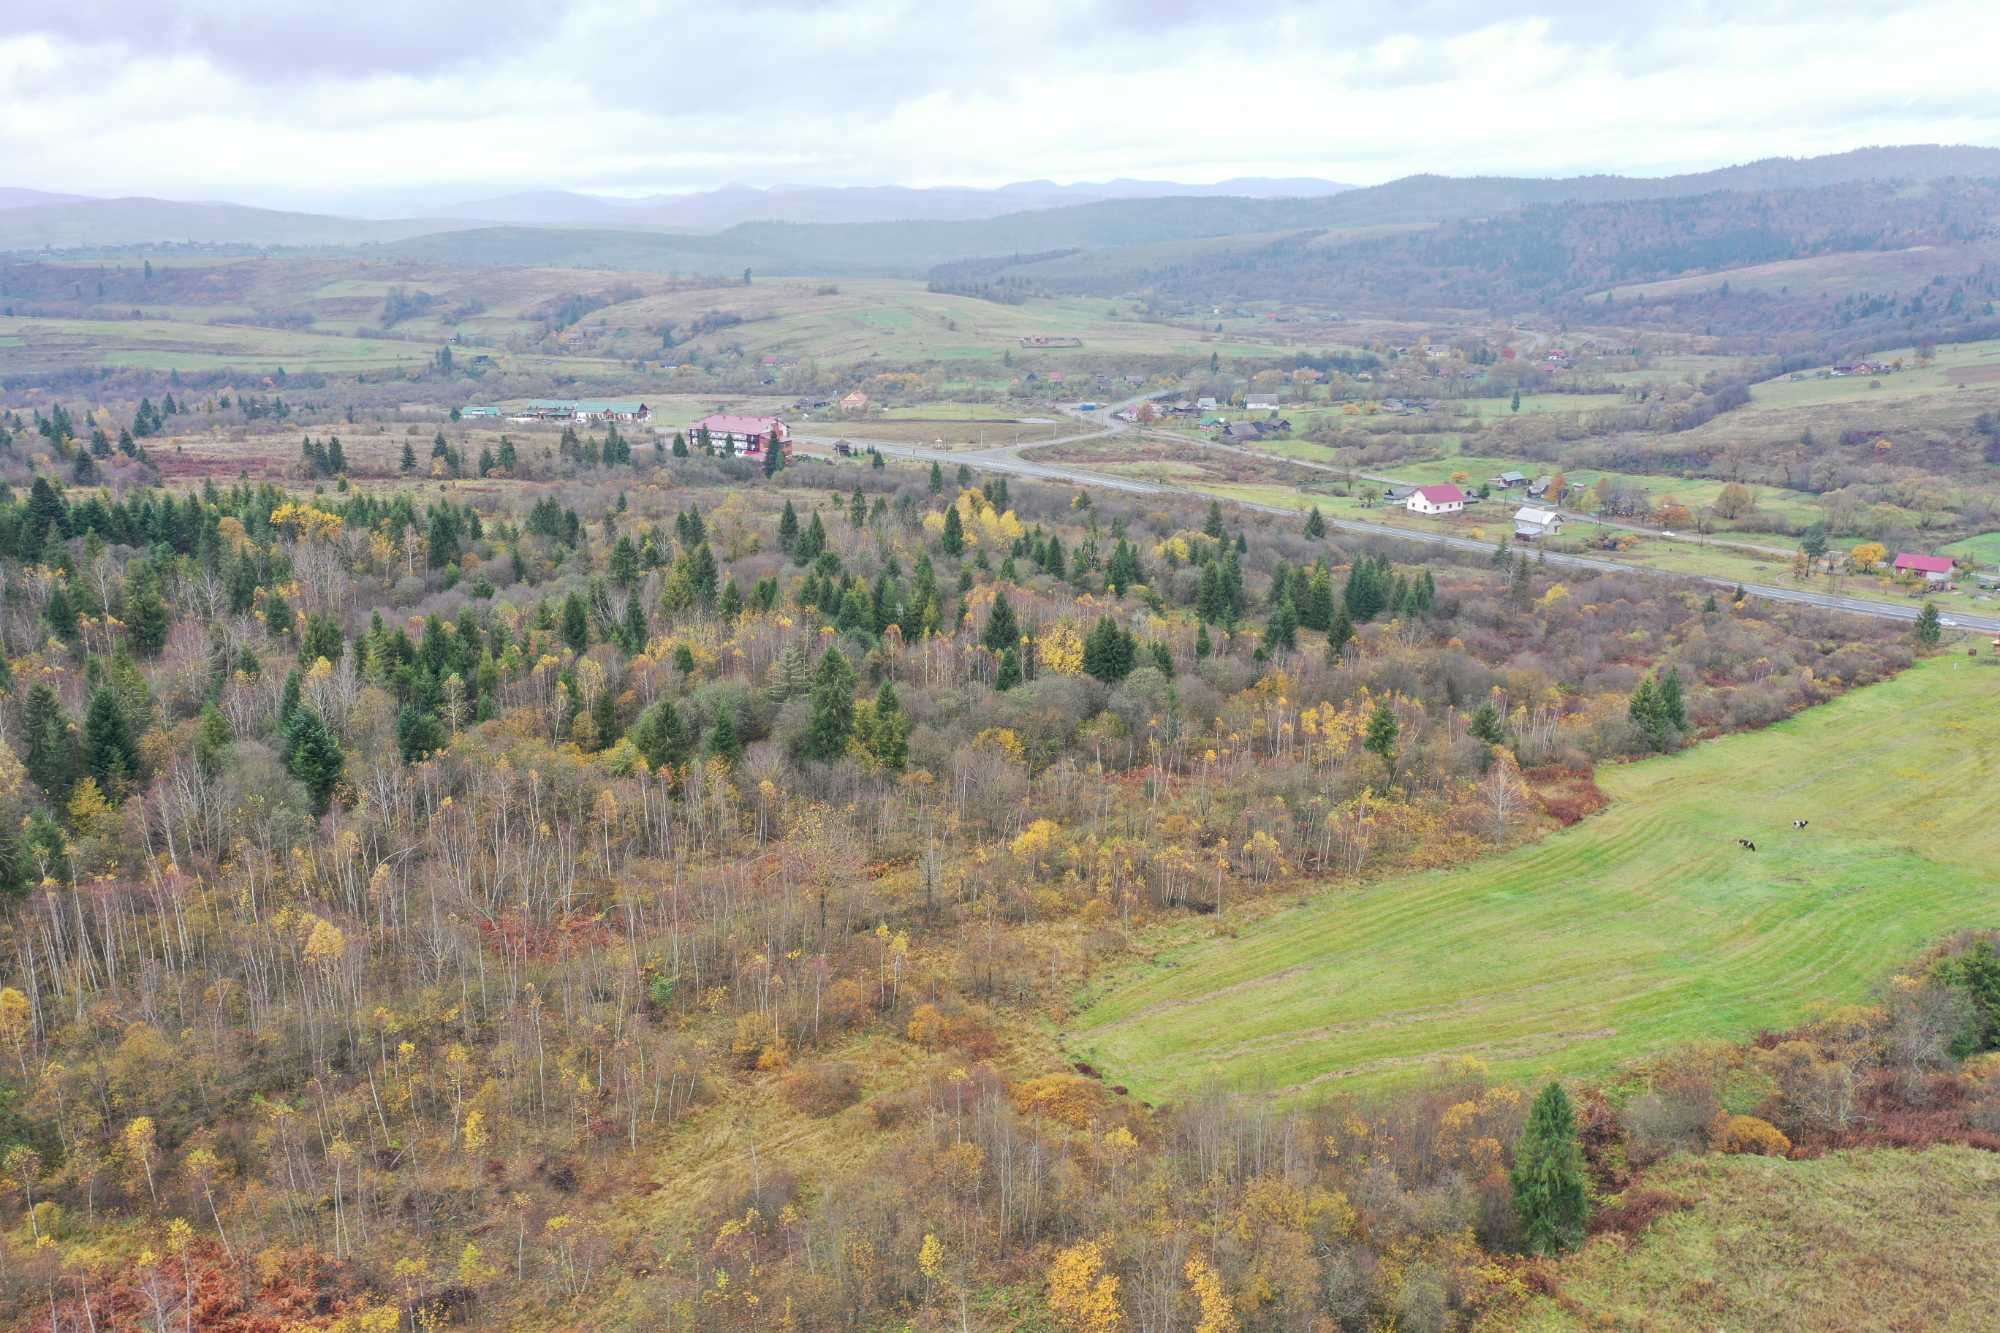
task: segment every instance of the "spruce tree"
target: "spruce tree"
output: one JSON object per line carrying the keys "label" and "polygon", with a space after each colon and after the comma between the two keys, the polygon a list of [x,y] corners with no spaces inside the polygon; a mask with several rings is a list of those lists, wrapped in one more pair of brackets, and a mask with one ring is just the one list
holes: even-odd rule
{"label": "spruce tree", "polygon": [[1017,645],[1021,636],[1018,622],[1004,593],[997,594],[988,618],[981,642],[990,651],[1002,653]]}
{"label": "spruce tree", "polygon": [[299,707],[292,712],[284,730],[284,755],[288,772],[305,786],[312,812],[316,816],[325,815],[344,768],[344,754],[317,712],[309,708]]}
{"label": "spruce tree", "polygon": [[932,495],[940,495],[943,488],[943,476],[940,464],[934,460],[931,465],[929,476],[929,490]]}
{"label": "spruce tree", "polygon": [[657,702],[643,714],[628,736],[651,768],[657,770],[669,767],[679,768],[685,766],[692,752],[692,740],[673,702],[664,699]]}
{"label": "spruce tree", "polygon": [[892,683],[885,678],[875,699],[868,746],[875,759],[891,772],[901,772],[907,763],[910,723]]}
{"label": "spruce tree", "polygon": [[963,527],[957,507],[953,505],[946,508],[943,530],[940,539],[940,548],[946,555],[957,556],[962,554],[965,545]]}
{"label": "spruce tree", "polygon": [[1926,647],[1935,647],[1941,640],[1942,635],[1941,616],[1934,602],[1926,601],[1914,625],[1913,634],[1917,642]]}
{"label": "spruce tree", "polygon": [[1131,635],[1108,616],[1101,616],[1085,639],[1082,665],[1086,674],[1110,684],[1121,682],[1132,670],[1136,654],[1136,643]]}
{"label": "spruce tree", "polygon": [[1628,716],[1650,749],[1663,750],[1667,748],[1671,725],[1662,700],[1659,682],[1649,674],[1635,689],[1628,703]]}
{"label": "spruce tree", "polygon": [[708,739],[707,748],[710,755],[733,767],[741,760],[743,749],[742,742],[736,729],[733,707],[725,703],[718,708],[716,720]]}
{"label": "spruce tree", "polygon": [[1558,1255],[1579,1246],[1583,1239],[1589,1209],[1586,1178],[1571,1105],[1560,1084],[1551,1081],[1536,1098],[1516,1147],[1510,1178],[1515,1209],[1524,1233],[1524,1247],[1530,1255]]}
{"label": "spruce tree", "polygon": [[43,791],[51,803],[61,805],[77,775],[77,749],[68,718],[53,687],[43,680],[32,687],[22,705],[23,763],[28,775]]}
{"label": "spruce tree", "polygon": [[1355,632],[1353,622],[1345,606],[1337,610],[1328,630],[1328,642],[1327,655],[1329,663],[1337,661],[1347,645],[1354,638]]}
{"label": "spruce tree", "polygon": [[853,726],[855,672],[837,648],[829,647],[821,660],[811,691],[811,712],[807,727],[798,742],[799,753],[805,759],[826,762],[839,758],[845,751]]}
{"label": "spruce tree", "polygon": [[1198,660],[1205,659],[1211,655],[1212,649],[1212,644],[1206,623],[1200,623],[1198,627],[1194,648],[1195,655]]}
{"label": "spruce tree", "polygon": [[1210,538],[1219,541],[1223,540],[1226,534],[1222,512],[1218,501],[1212,500],[1203,529],[1204,534]]}
{"label": "spruce tree", "polygon": [[160,591],[158,577],[148,566],[141,566],[134,574],[127,592],[126,618],[134,651],[142,658],[155,658],[165,645],[170,626],[170,615]]}
{"label": "spruce tree", "polygon": [[137,740],[116,691],[109,684],[100,686],[90,695],[83,730],[83,757],[85,770],[96,780],[99,788],[110,800],[117,801],[123,790],[138,779],[140,759]]}
{"label": "spruce tree", "polygon": [[565,599],[562,610],[561,632],[564,642],[579,656],[585,652],[589,644],[590,632],[589,614],[582,598],[577,592],[571,591]]}
{"label": "spruce tree", "polygon": [[1319,508],[1315,505],[1310,511],[1305,526],[1305,535],[1313,539],[1319,539],[1323,537],[1326,529],[1324,519]]}
{"label": "spruce tree", "polygon": [[1364,739],[1364,748],[1380,757],[1386,766],[1393,769],[1395,763],[1396,749],[1400,728],[1394,712],[1385,701],[1377,704],[1369,720]]}
{"label": "spruce tree", "polygon": [[1504,729],[1496,705],[1490,699],[1483,702],[1470,718],[1467,729],[1470,735],[1489,744],[1499,745],[1504,739]]}
{"label": "spruce tree", "polygon": [[1268,653],[1294,650],[1296,646],[1296,633],[1298,625],[1298,617],[1292,600],[1288,597],[1279,601],[1273,609],[1267,622],[1263,637],[1263,645]]}
{"label": "spruce tree", "polygon": [[1677,731],[1686,732],[1688,725],[1682,679],[1676,667],[1670,667],[1660,681],[1659,702],[1665,721]]}
{"label": "spruce tree", "polygon": [[1005,693],[1021,683],[1022,675],[1018,651],[1010,646],[1001,655],[995,678],[995,690]]}
{"label": "spruce tree", "polygon": [[777,533],[779,546],[782,551],[788,554],[793,551],[800,537],[800,527],[796,511],[790,499],[787,499],[780,516]]}

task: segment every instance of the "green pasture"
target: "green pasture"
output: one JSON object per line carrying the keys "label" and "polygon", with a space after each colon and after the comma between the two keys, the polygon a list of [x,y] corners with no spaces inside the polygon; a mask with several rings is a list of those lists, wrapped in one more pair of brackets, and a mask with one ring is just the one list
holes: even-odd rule
{"label": "green pasture", "polygon": [[1950,543],[1941,548],[1942,553],[1973,560],[1982,566],[2000,565],[2000,532],[1986,532]]}
{"label": "green pasture", "polygon": [[1102,979],[1069,1030],[1068,1049],[1141,1097],[1171,1100],[1211,1082],[1291,1093],[1378,1086],[1416,1077],[1443,1059],[1477,1056],[1506,1078],[1600,1071],[1696,1037],[1736,1037],[1799,1020],[1815,1001],[1859,1001],[1934,938],[1961,926],[2000,924],[2000,824],[1990,818],[1986,786],[2000,776],[2000,666],[1949,654],[1764,730],[1702,743],[1680,754],[1599,771],[1608,810],[1532,844],[1454,869],[1326,890],[1228,936],[1187,926],[1151,960]]}
{"label": "green pasture", "polygon": [[0,317],[0,339],[12,340],[0,365],[43,370],[76,364],[129,366],[160,370],[190,370],[238,367],[247,370],[353,372],[420,364],[429,360],[433,349],[425,344],[376,339],[338,337],[308,332],[166,320],[104,320]]}
{"label": "green pasture", "polygon": [[1881,376],[1850,376],[1822,379],[1810,370],[1801,378],[1786,376],[1762,382],[1751,388],[1752,408],[1800,407],[1852,403],[1874,404],[1935,394],[2000,389],[2000,340],[1938,345],[1931,365],[1919,366],[1915,348],[1894,349],[1873,354],[1868,360],[1891,362],[1901,359],[1906,369]]}

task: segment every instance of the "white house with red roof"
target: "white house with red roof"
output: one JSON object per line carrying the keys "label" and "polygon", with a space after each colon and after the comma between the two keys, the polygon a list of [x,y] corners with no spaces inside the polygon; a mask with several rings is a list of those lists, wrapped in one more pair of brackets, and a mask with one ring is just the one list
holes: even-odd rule
{"label": "white house with red roof", "polygon": [[1409,496],[1404,504],[1410,512],[1426,515],[1438,515],[1462,512],[1466,502],[1466,496],[1459,486],[1449,483],[1443,483],[1417,487]]}
{"label": "white house with red roof", "polygon": [[789,427],[777,417],[727,414],[719,413],[710,415],[690,424],[686,435],[690,443],[698,446],[705,430],[708,439],[718,451],[726,445],[734,451],[755,455],[761,455],[767,440],[775,439],[790,454]]}
{"label": "white house with red roof", "polygon": [[1949,582],[1955,570],[1954,562],[1950,557],[1927,555],[1900,551],[1895,558],[1893,568],[1898,574],[1920,574],[1928,584],[1944,584]]}

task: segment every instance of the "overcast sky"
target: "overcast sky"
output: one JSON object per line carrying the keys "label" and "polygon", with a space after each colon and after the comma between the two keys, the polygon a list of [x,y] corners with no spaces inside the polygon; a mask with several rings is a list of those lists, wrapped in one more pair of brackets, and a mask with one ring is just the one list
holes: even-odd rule
{"label": "overcast sky", "polygon": [[94,194],[138,193],[303,206],[461,199],[536,187],[632,194],[743,183],[990,185],[1025,179],[1098,180],[1122,175],[1204,182],[1240,175],[1308,175],[1365,184],[1414,173],[1661,174],[1752,159],[1911,141],[2000,145],[2000,4],[1990,0],[1633,5],[1614,0],[1362,0],[1336,5],[1272,0],[1032,0],[972,5],[902,0],[708,0],[5,0],[0,5],[0,184]]}

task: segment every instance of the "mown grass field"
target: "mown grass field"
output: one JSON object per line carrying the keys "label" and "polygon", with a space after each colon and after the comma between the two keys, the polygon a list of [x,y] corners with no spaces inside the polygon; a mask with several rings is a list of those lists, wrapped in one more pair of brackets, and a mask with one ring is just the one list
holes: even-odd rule
{"label": "mown grass field", "polygon": [[1771,407],[1871,403],[1961,391],[1970,388],[1991,388],[2000,383],[2000,340],[1938,345],[1932,365],[1918,366],[1914,347],[1876,353],[1873,358],[1885,361],[1903,360],[1905,370],[1880,377],[1854,376],[1821,379],[1811,374],[1797,381],[1788,376],[1766,381],[1751,387],[1752,406]]}
{"label": "mown grass field", "polygon": [[1700,1333],[1718,1329],[1990,1329],[2000,1323],[2000,1302],[1978,1257],[2000,1252],[2000,1156],[1954,1145],[1914,1153],[1888,1150],[1842,1153],[1802,1163],[1751,1156],[1692,1158],[1648,1175],[1644,1184],[1692,1199],[1695,1208],[1663,1217],[1631,1244],[1616,1238],[1598,1238],[1556,1268],[1561,1300],[1538,1298],[1526,1308],[1481,1322],[1481,1330],[1562,1330],[1610,1327]]}
{"label": "mown grass field", "polygon": [[[1504,1078],[1602,1070],[1695,1036],[1733,1037],[1797,1020],[1813,1001],[1858,999],[1936,936],[1959,926],[2000,924],[2000,881],[1991,873],[2000,838],[1987,798],[2000,764],[2000,666],[1959,656],[1943,656],[1763,731],[1706,742],[1680,754],[1600,771],[1609,810],[1539,842],[1459,868],[1320,893],[1228,936],[1207,923],[1180,928],[1150,961],[1101,979],[1069,1030],[1069,1050],[1145,1098],[1171,1100],[1212,1081],[1295,1094],[1326,1087],[1363,1088],[1408,1080],[1447,1057],[1478,1056]],[[1759,843],[1755,854],[1736,846],[1739,835]]]}

